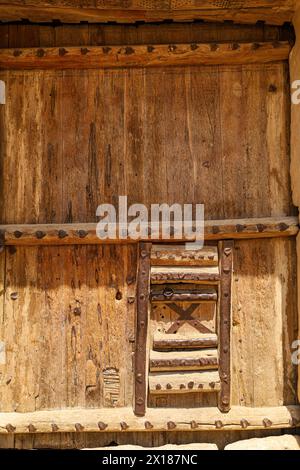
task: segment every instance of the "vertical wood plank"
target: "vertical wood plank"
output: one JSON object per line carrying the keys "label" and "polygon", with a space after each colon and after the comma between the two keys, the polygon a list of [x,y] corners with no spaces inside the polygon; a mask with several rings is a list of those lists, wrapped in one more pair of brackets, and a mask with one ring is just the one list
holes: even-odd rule
{"label": "vertical wood plank", "polygon": [[147,403],[147,390],[148,386],[147,381],[148,373],[147,356],[148,358],[147,350],[149,347],[148,341],[149,307],[149,298],[150,288],[149,284],[150,280],[150,261],[151,243],[141,243],[140,246],[138,266],[137,297],[136,339],[135,368],[135,398],[134,411],[136,415],[141,416],[145,414]]}
{"label": "vertical wood plank", "polygon": [[231,296],[232,282],[233,256],[233,251],[234,243],[230,239],[219,243],[220,257],[220,270],[221,278],[220,282],[219,321],[219,372],[221,383],[221,390],[219,396],[219,407],[222,412],[229,412],[231,405],[231,324],[232,318],[231,314],[232,306]]}

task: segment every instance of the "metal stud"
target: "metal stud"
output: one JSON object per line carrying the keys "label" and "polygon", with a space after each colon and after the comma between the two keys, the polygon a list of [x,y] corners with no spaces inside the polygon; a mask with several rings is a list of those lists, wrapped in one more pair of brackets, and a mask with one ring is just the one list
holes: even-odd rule
{"label": "metal stud", "polygon": [[33,433],[37,431],[36,427],[32,424],[31,423],[28,425],[28,429],[30,433]]}
{"label": "metal stud", "polygon": [[17,300],[18,298],[18,293],[17,292],[13,292],[12,294],[11,292],[10,298],[13,300]]}
{"label": "metal stud", "polygon": [[37,231],[35,234],[37,239],[41,239],[45,237],[46,235],[46,233],[42,231]]}
{"label": "metal stud", "polygon": [[13,433],[16,429],[16,427],[12,426],[14,425],[8,424],[7,423],[6,428],[9,433]]}
{"label": "metal stud", "polygon": [[102,431],[106,429],[108,425],[103,422],[99,421],[98,424],[99,429]]}
{"label": "metal stud", "polygon": [[245,419],[242,419],[240,422],[242,428],[245,429],[249,426],[249,422]]}
{"label": "metal stud", "polygon": [[238,233],[243,231],[245,229],[245,225],[237,224],[236,226],[236,230]]}
{"label": "metal stud", "polygon": [[61,240],[62,239],[68,236],[68,233],[67,232],[63,230],[59,230],[58,232],[58,236]]}
{"label": "metal stud", "polygon": [[264,418],[263,421],[264,428],[265,427],[271,427],[273,423],[268,418]]}
{"label": "metal stud", "polygon": [[162,388],[160,384],[156,384],[156,390],[161,390],[161,388]]}
{"label": "metal stud", "polygon": [[192,420],[194,421],[191,421],[190,425],[191,423],[191,429],[196,429],[198,426],[196,422],[197,421]]}
{"label": "metal stud", "polygon": [[19,238],[24,234],[22,232],[17,230],[17,231],[14,232],[14,234],[15,238]]}
{"label": "metal stud", "polygon": [[148,421],[147,421],[143,424],[145,425],[145,429],[152,429],[153,427],[153,425]]}
{"label": "metal stud", "polygon": [[51,426],[53,432],[57,432],[59,429],[59,428],[54,422]]}
{"label": "metal stud", "polygon": [[75,426],[76,431],[79,432],[83,431],[84,429],[84,428],[80,423],[76,423]]}
{"label": "metal stud", "polygon": [[129,427],[129,425],[125,422],[121,422],[120,425],[121,429],[124,431],[128,429]]}
{"label": "metal stud", "polygon": [[216,420],[215,423],[215,425],[217,429],[221,429],[223,426],[223,424],[221,420]]}
{"label": "metal stud", "polygon": [[266,228],[265,225],[261,224],[257,224],[257,228],[258,232],[263,232],[265,229]]}
{"label": "metal stud", "polygon": [[176,428],[176,424],[172,421],[169,421],[167,424],[168,429],[171,430]]}
{"label": "metal stud", "polygon": [[172,386],[169,382],[166,386],[167,389],[170,390],[172,389]]}
{"label": "metal stud", "polygon": [[194,382],[192,381],[191,380],[188,384],[188,388],[191,389],[194,387]]}
{"label": "metal stud", "polygon": [[84,230],[80,230],[79,229],[78,234],[80,238],[85,238],[87,236],[88,232]]}

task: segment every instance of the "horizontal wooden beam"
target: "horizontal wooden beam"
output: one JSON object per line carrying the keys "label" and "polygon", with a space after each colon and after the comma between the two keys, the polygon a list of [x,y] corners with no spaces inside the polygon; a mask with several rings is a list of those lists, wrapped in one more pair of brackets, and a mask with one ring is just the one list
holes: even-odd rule
{"label": "horizontal wooden beam", "polygon": [[153,341],[153,349],[158,350],[183,349],[189,349],[210,348],[218,346],[218,338],[216,334],[203,334],[200,336],[186,336],[179,333],[175,334],[163,334],[155,331]]}
{"label": "horizontal wooden beam", "polygon": [[[0,225],[0,244],[9,245],[68,245],[72,244],[135,243],[138,241],[130,239],[102,240],[97,237],[96,230],[96,223],[80,223],[76,224],[30,224]],[[239,239],[264,238],[271,238],[295,236],[299,233],[299,222],[297,217],[275,217],[271,218],[262,218],[219,220],[209,220],[205,221],[204,234],[206,240]],[[151,235],[151,239],[141,239],[142,241],[163,242],[165,241],[178,243],[178,239],[175,240],[173,236],[169,240],[165,240],[160,233],[157,235]],[[184,237],[181,241],[187,241]]]}
{"label": "horizontal wooden beam", "polygon": [[159,395],[163,394],[202,393],[215,393],[221,390],[220,380],[218,371],[205,371],[195,372],[189,371],[189,373],[184,372],[162,373],[149,373],[149,393]]}
{"label": "horizontal wooden beam", "polygon": [[150,298],[152,303],[171,303],[180,301],[197,302],[213,302],[217,300],[218,296],[217,289],[215,288],[207,289],[209,288],[199,288],[195,289],[193,288],[189,290],[185,289],[181,289],[172,287],[166,288],[165,287],[158,289],[153,286],[151,290]]}
{"label": "horizontal wooden beam", "polygon": [[218,354],[216,349],[204,349],[196,351],[173,351],[161,352],[152,350],[150,353],[150,371],[180,371],[210,369],[216,369],[218,366]]}
{"label": "horizontal wooden beam", "polygon": [[106,46],[64,47],[24,49],[0,49],[0,69],[4,70],[17,69],[89,69],[133,67],[177,66],[184,65],[224,65],[266,63],[288,59],[291,48],[290,44],[285,41],[278,42],[242,43],[213,43],[154,45]]}
{"label": "horizontal wooden beam", "polygon": [[183,281],[188,282],[210,284],[211,283],[215,284],[220,280],[220,276],[219,272],[218,267],[200,267],[200,268],[193,266],[190,267],[186,266],[181,267],[179,266],[172,267],[168,266],[152,266],[151,269],[150,279],[152,283],[183,282]]}
{"label": "horizontal wooden beam", "polygon": [[216,246],[205,246],[201,249],[187,250],[184,245],[163,245],[161,244],[152,246],[151,255],[151,265],[173,265],[171,266],[180,265],[180,266],[187,265],[192,266],[194,265],[199,266],[201,265],[206,266],[218,266],[218,250]]}
{"label": "horizontal wooden beam", "polygon": [[76,23],[83,21],[95,23],[112,21],[120,23],[132,23],[137,21],[154,22],[167,20],[180,21],[192,21],[196,19],[201,19],[213,21],[220,21],[229,20],[244,23],[255,23],[259,21],[265,21],[269,24],[281,24],[292,20],[295,9],[295,0],[246,0],[238,2],[231,0],[216,3],[208,0],[202,1],[196,5],[194,0],[179,1],[175,0],[133,0],[125,2],[121,0],[117,1],[106,0],[97,2],[97,6],[91,5],[91,2],[77,1],[68,3],[63,0],[44,1],[24,0],[15,0],[10,3],[5,0],[0,2],[0,16],[2,21],[12,21],[26,19],[35,22],[44,22],[56,20],[67,23]]}
{"label": "horizontal wooden beam", "polygon": [[[257,408],[233,406],[228,413],[221,413],[218,408],[210,407],[175,409],[165,408],[147,409],[145,417],[138,417],[134,415],[132,408],[74,409],[67,409],[39,411],[19,413],[15,412],[0,413],[0,434],[17,433],[84,432],[108,432],[165,431],[169,430],[180,431],[207,430],[226,430],[276,429],[300,427],[300,406],[284,406]],[[175,423],[171,430],[168,423]]]}

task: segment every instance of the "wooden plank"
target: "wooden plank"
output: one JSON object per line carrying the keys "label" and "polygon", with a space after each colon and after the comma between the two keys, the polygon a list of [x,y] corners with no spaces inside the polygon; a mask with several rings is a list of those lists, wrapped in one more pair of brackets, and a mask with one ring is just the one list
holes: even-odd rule
{"label": "wooden plank", "polygon": [[151,266],[151,283],[182,282],[182,281],[189,282],[196,282],[215,283],[220,279],[218,267],[202,267],[200,268],[192,266],[192,267],[185,266],[181,267],[161,266]]}
{"label": "wooden plank", "polygon": [[137,294],[136,342],[135,359],[135,392],[134,411],[137,416],[143,416],[146,410],[147,394],[147,365],[148,335],[149,299],[150,285],[149,287],[150,277],[150,261],[151,243],[141,243],[140,247],[138,267]]}
{"label": "wooden plank", "polygon": [[216,301],[218,297],[216,289],[212,288],[199,288],[186,289],[188,288],[181,289],[173,286],[160,288],[156,286],[152,286],[151,291],[151,300],[152,304],[158,302],[168,303],[172,302],[181,301],[187,301],[200,302],[204,301],[209,302]]}
{"label": "wooden plank", "polygon": [[188,393],[197,393],[218,392],[220,389],[220,380],[218,371],[209,371],[193,372],[191,371],[187,374],[183,372],[165,373],[149,373],[149,390],[150,394],[175,394],[179,393],[183,394]]}
{"label": "wooden plank", "polygon": [[233,407],[228,414],[221,413],[216,407],[184,408],[175,410],[165,409],[148,409],[144,417],[138,417],[134,415],[132,408],[92,409],[79,408],[74,409],[47,410],[24,413],[11,412],[7,413],[0,413],[0,434],[5,434],[9,432],[17,434],[23,433],[30,434],[29,424],[33,425],[35,429],[34,433],[53,433],[76,432],[75,424],[80,423],[84,432],[101,432],[100,423],[106,426],[104,432],[117,432],[122,430],[121,423],[125,422],[127,426],[124,432],[143,431],[169,431],[168,422],[173,421],[176,426],[172,430],[178,431],[207,430],[213,430],[220,429],[219,421],[223,430],[244,430],[244,421],[248,422],[247,429],[265,429],[267,422],[269,430],[300,427],[300,406],[279,406],[275,407]]}
{"label": "wooden plank", "polygon": [[184,245],[153,245],[151,253],[151,265],[191,265],[195,265],[199,266],[203,265],[208,266],[218,266],[218,251],[216,246],[206,246],[201,249],[191,250],[186,250]]}
{"label": "wooden plank", "polygon": [[[292,100],[291,111],[291,164],[290,171],[293,201],[293,202],[299,209],[300,205],[300,196],[299,183],[300,179],[299,160],[300,139],[298,129],[300,120],[299,93]],[[298,4],[298,8],[293,20],[296,36],[296,43],[290,54],[290,59],[289,63],[290,67],[290,78],[292,85],[293,93],[296,93],[299,87],[295,88],[293,84],[299,79],[300,51],[300,9]],[[298,235],[297,240],[297,280],[298,302],[298,338],[300,339],[300,279],[300,238]],[[300,363],[298,366],[298,386],[297,384],[298,398],[300,403]]]}
{"label": "wooden plank", "polygon": [[157,350],[180,349],[191,349],[217,347],[218,343],[218,338],[216,334],[204,334],[196,336],[183,335],[179,333],[166,335],[159,332],[155,332],[153,340],[153,349]]}
{"label": "wooden plank", "polygon": [[233,241],[227,240],[220,243],[220,267],[221,275],[219,305],[219,371],[221,382],[221,391],[219,397],[219,406],[221,411],[228,412],[231,405],[231,313],[232,305],[231,296],[232,280],[233,258]]}
{"label": "wooden plank", "polygon": [[92,46],[84,47],[65,47],[22,49],[0,49],[0,70],[21,69],[57,69],[61,70],[70,69],[91,69],[133,67],[145,67],[187,65],[212,65],[269,63],[288,59],[291,48],[289,42],[283,41],[270,43],[266,42],[256,43],[184,44],[154,45],[109,46],[101,47]]}
{"label": "wooden plank", "polygon": [[[133,242],[134,244],[137,240],[126,239],[128,240],[100,240],[96,234],[96,223],[79,223],[77,224],[30,224],[0,225],[0,230],[5,230],[5,245],[44,245],[51,244],[55,245],[74,244],[83,244]],[[296,236],[299,231],[298,217],[273,217],[268,218],[235,219],[227,220],[206,220],[204,234],[206,240],[235,239],[267,238]],[[153,242],[163,241],[162,237],[155,240],[150,240]],[[172,238],[168,241],[175,242]]]}
{"label": "wooden plank", "polygon": [[197,351],[165,351],[163,352],[151,350],[150,355],[150,371],[163,371],[186,370],[191,370],[214,369],[218,367],[218,357],[217,350],[211,349],[204,349]]}
{"label": "wooden plank", "polygon": [[85,21],[98,23],[112,21],[123,23],[140,21],[153,22],[166,20],[183,21],[192,21],[196,19],[202,19],[222,21],[227,20],[248,23],[255,23],[259,21],[265,21],[270,24],[282,24],[287,21],[291,21],[295,10],[295,0],[290,0],[286,2],[274,1],[266,3],[265,1],[251,1],[243,4],[223,3],[218,4],[206,1],[204,5],[195,6],[193,0],[182,2],[163,0],[159,2],[129,2],[126,6],[120,2],[110,2],[92,7],[89,2],[84,6],[77,4],[71,6],[62,2],[49,5],[46,1],[39,5],[32,1],[25,4],[16,1],[12,4],[6,2],[0,6],[0,13],[2,21],[13,21],[25,18],[37,22],[47,22],[57,19],[65,23],[77,23]]}

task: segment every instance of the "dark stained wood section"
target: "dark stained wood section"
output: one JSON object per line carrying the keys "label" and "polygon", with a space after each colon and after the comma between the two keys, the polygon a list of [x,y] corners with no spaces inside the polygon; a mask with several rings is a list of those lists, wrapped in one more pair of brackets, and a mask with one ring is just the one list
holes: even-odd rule
{"label": "dark stained wood section", "polygon": [[149,312],[150,272],[150,263],[151,243],[141,243],[140,245],[138,267],[137,290],[137,301],[136,324],[136,338],[135,361],[135,386],[134,411],[137,416],[143,416],[146,410],[147,396],[147,374],[148,367],[147,362],[147,345]]}
{"label": "dark stained wood section", "polygon": [[234,242],[229,240],[219,243],[220,253],[220,266],[221,274],[220,287],[219,340],[219,372],[221,383],[221,389],[219,397],[219,407],[222,412],[229,412],[231,405],[231,338],[232,318],[231,314],[232,310],[232,295],[231,297],[232,283],[233,255]]}

